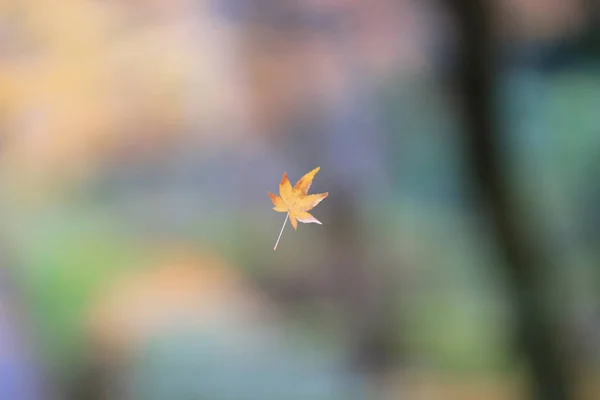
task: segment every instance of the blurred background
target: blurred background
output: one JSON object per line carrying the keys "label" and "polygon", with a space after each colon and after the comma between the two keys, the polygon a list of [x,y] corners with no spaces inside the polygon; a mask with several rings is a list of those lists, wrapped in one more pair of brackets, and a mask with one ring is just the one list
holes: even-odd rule
{"label": "blurred background", "polygon": [[[0,0],[0,399],[228,400],[513,399],[600,399],[600,16],[595,0]],[[310,192],[330,194],[313,212],[323,225],[301,225],[296,233],[287,225],[276,253],[272,250],[285,215],[274,212],[267,191],[276,192],[284,170],[293,182],[317,165],[321,167]]]}

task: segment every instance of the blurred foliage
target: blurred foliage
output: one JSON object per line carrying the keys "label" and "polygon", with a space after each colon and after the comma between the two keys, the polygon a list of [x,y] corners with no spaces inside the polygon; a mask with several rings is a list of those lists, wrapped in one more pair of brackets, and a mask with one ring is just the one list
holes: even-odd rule
{"label": "blurred foliage", "polygon": [[[432,33],[411,19],[410,9],[403,15],[417,34],[396,55],[393,31],[377,32],[375,12],[363,21],[371,35],[311,35],[262,27],[255,21],[222,21],[203,2],[163,1],[4,0],[0,2],[0,93],[2,216],[22,267],[16,273],[24,283],[36,333],[49,363],[58,374],[76,371],[87,351],[82,325],[90,308],[105,289],[144,262],[148,243],[184,243],[192,247],[210,248],[254,283],[264,277],[323,276],[326,270],[332,238],[327,231],[303,227],[274,254],[271,246],[283,219],[271,211],[267,190],[274,191],[284,169],[296,180],[309,162],[322,157],[330,167],[322,186],[315,185],[315,192],[327,190],[326,182],[340,178],[357,193],[361,226],[365,231],[369,268],[388,263],[397,282],[392,293],[394,357],[411,368],[474,375],[502,374],[518,370],[520,361],[511,356],[511,316],[503,276],[497,272],[497,251],[479,220],[456,132],[458,105],[442,78],[449,65],[423,64],[428,52],[414,50],[429,43],[421,37]],[[510,164],[525,216],[535,222],[535,234],[551,244],[561,270],[552,272],[558,310],[573,336],[574,346],[589,346],[576,338],[597,315],[597,261],[600,231],[592,221],[599,221],[600,82],[598,65],[591,61],[553,74],[517,62],[508,65],[502,77],[501,113],[509,133],[505,144],[514,156]],[[290,331],[300,332],[302,347],[347,351],[347,333],[338,311],[324,295],[283,308]],[[142,359],[150,380],[164,370]],[[168,340],[147,353],[177,351]],[[396,22],[391,11],[383,27],[392,28]],[[542,19],[539,32],[553,32]],[[263,378],[279,368],[266,365]],[[240,75],[251,81],[245,86],[236,81]],[[408,66],[394,63],[405,54]],[[382,182],[390,187],[371,190]],[[175,377],[195,380],[194,374]]]}

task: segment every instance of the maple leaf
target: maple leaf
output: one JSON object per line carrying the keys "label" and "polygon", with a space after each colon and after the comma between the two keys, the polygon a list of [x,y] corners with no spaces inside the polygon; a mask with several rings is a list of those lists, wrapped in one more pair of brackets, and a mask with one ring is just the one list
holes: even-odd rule
{"label": "maple leaf", "polygon": [[320,168],[319,166],[303,176],[293,188],[285,171],[279,186],[280,196],[268,192],[274,206],[274,210],[280,212],[286,212],[287,215],[274,248],[275,251],[276,249],[287,220],[289,219],[294,229],[297,230],[297,222],[322,224],[321,222],[308,212],[328,196],[328,193],[315,194],[307,195],[315,175],[319,172]]}

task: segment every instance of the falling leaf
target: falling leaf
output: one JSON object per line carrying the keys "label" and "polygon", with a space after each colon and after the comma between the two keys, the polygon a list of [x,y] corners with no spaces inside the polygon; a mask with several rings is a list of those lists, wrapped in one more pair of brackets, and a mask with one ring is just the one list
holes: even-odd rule
{"label": "falling leaf", "polygon": [[308,195],[308,192],[315,176],[321,168],[317,167],[303,176],[293,188],[285,172],[279,185],[280,196],[268,192],[274,206],[274,210],[280,212],[286,212],[287,215],[274,248],[276,249],[287,220],[289,219],[294,229],[297,230],[297,222],[322,224],[321,222],[308,212],[328,196],[328,193],[314,194]]}

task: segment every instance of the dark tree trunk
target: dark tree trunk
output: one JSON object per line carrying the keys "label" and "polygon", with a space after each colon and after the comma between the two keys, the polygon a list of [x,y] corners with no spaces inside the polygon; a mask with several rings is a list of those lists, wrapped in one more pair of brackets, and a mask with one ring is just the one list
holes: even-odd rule
{"label": "dark tree trunk", "polygon": [[502,141],[502,129],[497,119],[495,102],[498,98],[496,91],[498,74],[495,59],[497,55],[493,30],[494,23],[488,0],[447,0],[456,18],[459,34],[459,65],[456,78],[458,89],[462,97],[465,127],[462,131],[468,163],[473,174],[475,188],[481,198],[481,203],[485,216],[490,222],[504,256],[503,263],[513,294],[516,322],[515,331],[519,349],[525,357],[532,375],[535,398],[541,400],[565,400],[571,398],[569,375],[567,371],[567,360],[561,349],[558,331],[553,323],[542,285],[544,270],[548,269],[550,263],[545,254],[523,230],[523,220],[519,217],[514,195],[511,191]]}

